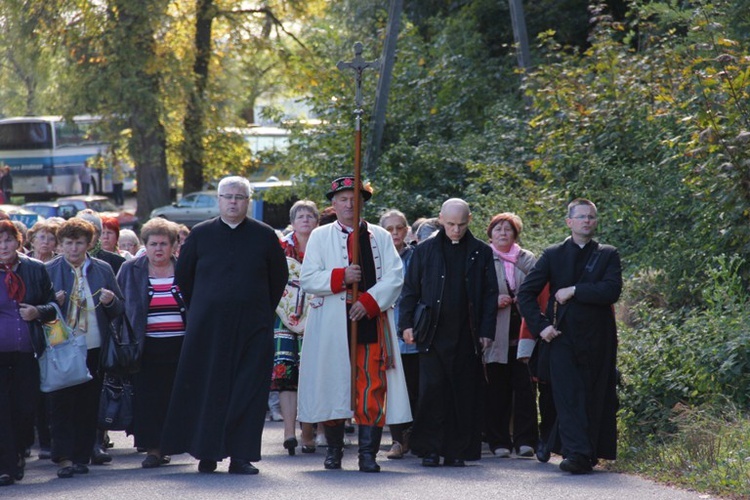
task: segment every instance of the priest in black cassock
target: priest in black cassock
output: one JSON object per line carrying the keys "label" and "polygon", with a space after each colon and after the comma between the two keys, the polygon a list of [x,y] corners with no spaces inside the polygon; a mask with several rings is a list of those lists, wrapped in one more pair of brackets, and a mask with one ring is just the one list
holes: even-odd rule
{"label": "priest in black cassock", "polygon": [[241,177],[226,177],[218,185],[220,216],[196,225],[181,248],[174,276],[188,306],[187,327],[162,441],[162,454],[189,453],[199,460],[199,472],[213,472],[222,458],[231,457],[228,473],[257,474],[258,470],[250,463],[260,460],[261,440],[271,379],[274,350],[273,341],[274,311],[286,285],[288,274],[286,259],[274,230],[265,224],[246,217],[251,191],[249,182]]}

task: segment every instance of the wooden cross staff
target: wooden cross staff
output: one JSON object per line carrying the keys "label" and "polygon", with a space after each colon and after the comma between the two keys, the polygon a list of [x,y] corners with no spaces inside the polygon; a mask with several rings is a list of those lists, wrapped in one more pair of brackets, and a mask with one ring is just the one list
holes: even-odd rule
{"label": "wooden cross staff", "polygon": [[[359,265],[359,244],[361,201],[361,119],[363,114],[362,103],[362,74],[365,69],[379,66],[379,61],[366,62],[362,56],[363,48],[362,43],[358,42],[354,45],[355,58],[350,62],[338,61],[337,68],[342,71],[351,68],[355,73],[355,101],[356,107],[354,111],[355,117],[355,144],[354,167],[354,219],[355,223],[353,235],[352,250],[352,265]],[[356,373],[357,321],[352,320],[350,331],[351,402],[351,410],[356,410]],[[358,285],[356,281],[352,286],[352,304],[356,303],[358,296]]]}

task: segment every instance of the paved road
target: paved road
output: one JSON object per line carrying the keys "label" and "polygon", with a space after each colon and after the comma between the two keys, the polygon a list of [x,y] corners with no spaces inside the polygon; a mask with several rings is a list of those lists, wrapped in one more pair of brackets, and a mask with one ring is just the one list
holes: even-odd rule
{"label": "paved road", "polygon": [[[383,450],[378,458],[383,470],[380,474],[363,474],[356,470],[356,447],[348,447],[345,452],[343,471],[327,471],[322,468],[323,449],[314,454],[289,457],[281,446],[283,429],[281,423],[268,421],[264,434],[263,460],[256,464],[261,472],[256,476],[227,475],[228,460],[220,463],[216,474],[197,474],[197,462],[187,455],[175,456],[170,465],[148,470],[139,468],[144,455],[132,449],[132,439],[121,433],[111,433],[116,446],[111,450],[114,457],[113,463],[105,466],[92,466],[89,474],[63,480],[56,477],[56,466],[49,461],[36,459],[36,449],[28,462],[26,478],[15,485],[0,489],[0,498],[71,499],[153,499],[168,498],[217,500],[244,497],[256,500],[271,499],[276,500],[397,499],[401,500],[422,499],[436,500],[473,499],[620,499],[698,499],[710,497],[659,485],[636,477],[600,471],[584,476],[573,476],[559,471],[555,458],[547,465],[534,460],[500,459],[489,455],[463,469],[442,468],[430,469],[421,467],[419,459],[413,456],[400,460],[387,460]],[[390,437],[384,435],[384,442],[390,442]]]}

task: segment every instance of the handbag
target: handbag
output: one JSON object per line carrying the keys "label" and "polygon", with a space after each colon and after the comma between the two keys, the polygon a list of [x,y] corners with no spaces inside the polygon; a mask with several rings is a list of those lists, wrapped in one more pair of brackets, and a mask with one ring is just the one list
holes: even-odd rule
{"label": "handbag", "polygon": [[99,402],[98,427],[104,430],[127,430],[131,425],[133,421],[133,409],[134,391],[132,383],[128,377],[110,374],[106,374],[104,378]]}
{"label": "handbag", "polygon": [[76,335],[74,330],[65,322],[62,313],[57,304],[52,303],[56,310],[56,318],[52,323],[43,325],[46,348],[38,360],[40,369],[40,391],[47,393],[88,382],[93,378],[89,372],[86,362],[87,358],[86,335]]}
{"label": "handbag", "polygon": [[430,307],[420,301],[416,306],[414,311],[414,315],[413,338],[420,343],[426,342],[430,324]]}
{"label": "handbag", "polygon": [[140,367],[140,346],[133,331],[132,326],[126,315],[123,314],[110,322],[110,333],[101,352],[100,365],[104,371],[112,374],[123,375],[133,374],[139,371]]}

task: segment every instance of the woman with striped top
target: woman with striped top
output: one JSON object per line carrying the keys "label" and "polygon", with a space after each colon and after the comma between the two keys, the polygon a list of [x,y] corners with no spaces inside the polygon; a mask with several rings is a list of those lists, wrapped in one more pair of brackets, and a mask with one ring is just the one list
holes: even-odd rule
{"label": "woman with striped top", "polygon": [[177,241],[178,225],[157,217],[146,223],[140,231],[146,251],[144,255],[123,264],[117,278],[125,298],[126,308],[125,313],[142,348],[141,369],[134,379],[135,398],[134,423],[135,447],[146,449],[147,455],[141,465],[145,468],[153,468],[170,461],[168,456],[162,456],[160,450],[161,434],[168,406],[185,331],[186,308],[179,289],[174,281],[174,264],[173,250]]}

